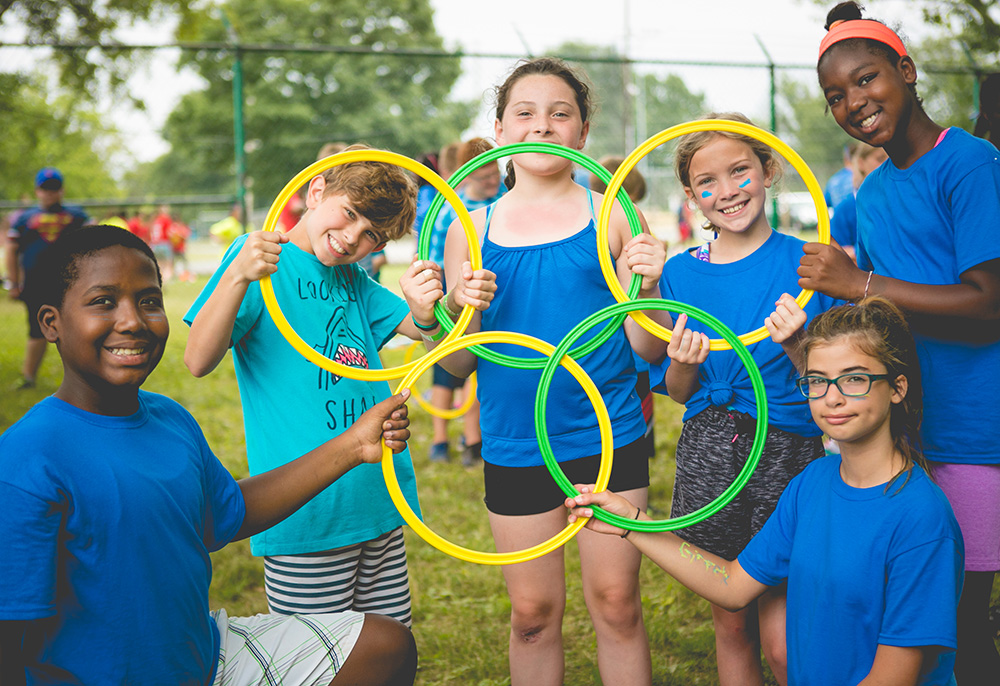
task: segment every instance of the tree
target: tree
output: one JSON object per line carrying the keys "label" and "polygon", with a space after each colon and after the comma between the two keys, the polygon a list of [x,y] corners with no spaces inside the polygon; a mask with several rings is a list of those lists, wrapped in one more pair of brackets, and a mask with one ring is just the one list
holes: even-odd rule
{"label": "tree", "polygon": [[[247,169],[256,198],[271,200],[294,174],[314,160],[318,149],[327,141],[363,142],[413,157],[459,136],[470,120],[473,107],[446,99],[461,70],[458,57],[393,56],[387,52],[396,49],[442,49],[428,0],[342,0],[318,4],[308,0],[273,0],[265,5],[255,0],[229,0],[221,7],[241,44],[348,46],[371,51],[348,54],[293,51],[241,52],[245,103]],[[161,192],[231,192],[234,169],[232,89],[235,51],[204,50],[185,54],[181,65],[193,67],[205,80],[206,88],[186,95],[169,117],[163,135],[173,150],[155,164]],[[224,42],[232,39],[221,17],[208,12],[192,15],[179,34],[181,40]]]}
{"label": "tree", "polygon": [[[39,43],[114,42],[114,30],[125,24],[153,19],[159,19],[168,14],[184,16],[188,11],[191,0],[75,0],[68,2],[61,0],[31,0],[23,3],[12,0],[0,0],[0,24],[10,26],[20,23],[24,27],[28,40]],[[78,93],[84,97],[94,97],[99,91],[93,87],[96,81],[114,90],[120,90],[131,72],[133,56],[130,52],[107,51],[95,49],[57,49],[52,56],[58,67],[61,85],[69,91]]]}
{"label": "tree", "polygon": [[[942,32],[950,36],[968,48],[972,55],[996,64],[997,47],[1000,43],[1000,5],[993,0],[917,0],[908,4],[918,7],[924,22],[940,28]],[[835,4],[829,0],[813,0],[824,7],[831,7]],[[873,13],[872,18],[879,19],[878,15]]]}
{"label": "tree", "polygon": [[[568,41],[557,47],[552,53],[583,68],[592,85],[597,108],[591,125],[586,152],[596,159],[609,154],[625,156],[635,147],[635,140],[629,135],[638,122],[645,122],[647,130],[638,132],[639,142],[649,135],[674,125],[695,119],[705,111],[705,95],[690,91],[680,77],[673,74],[636,73],[633,77],[636,95],[629,100],[628,89],[625,84],[629,69],[635,70],[634,66],[623,67],[622,63],[614,61],[620,57],[615,48]],[[649,156],[649,161],[663,163],[666,155],[665,151],[656,151]],[[610,61],[592,61],[594,58],[605,58]]]}
{"label": "tree", "polygon": [[107,134],[101,127],[99,117],[69,98],[57,97],[48,100],[40,94],[45,92],[34,78],[22,75],[0,74],[0,119],[3,123],[3,134],[0,138],[0,199],[16,200],[25,196],[33,200],[34,173],[43,166],[57,166],[66,177],[68,197],[104,198],[117,195],[117,186],[109,171]]}
{"label": "tree", "polygon": [[[827,179],[843,166],[844,147],[855,142],[839,126],[829,112],[824,98],[812,78],[807,82],[782,77],[778,82],[779,105],[778,112],[778,129],[781,133],[780,137],[800,155],[816,177],[821,187],[825,185]],[[805,186],[787,164],[786,173],[780,188],[791,191],[803,191]]]}

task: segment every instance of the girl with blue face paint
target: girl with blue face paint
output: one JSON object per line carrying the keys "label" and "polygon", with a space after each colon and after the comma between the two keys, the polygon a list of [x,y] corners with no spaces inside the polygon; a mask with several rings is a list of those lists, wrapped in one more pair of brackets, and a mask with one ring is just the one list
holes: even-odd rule
{"label": "girl with blue face paint", "polygon": [[[734,331],[750,331],[764,323],[771,337],[748,347],[765,379],[770,425],[764,452],[754,476],[735,500],[710,519],[677,532],[682,538],[726,559],[734,559],[771,514],[785,485],[811,461],[823,454],[821,434],[794,385],[797,340],[807,319],[835,303],[830,297],[813,297],[804,312],[788,292],[796,290],[796,269],[804,242],[773,231],[765,214],[767,191],[780,173],[780,161],[768,146],[750,137],[710,130],[681,137],[674,164],[689,201],[699,207],[718,236],[710,243],[679,254],[667,262],[659,286],[664,297],[688,303],[711,312]],[[757,407],[748,373],[732,350],[709,353],[709,338],[719,335],[682,315],[676,320],[666,359],[649,373],[655,389],[686,405],[684,424],[677,448],[677,467],[671,516],[686,515],[706,505],[730,485],[744,465],[754,438]],[[786,683],[784,586],[778,585],[736,613],[713,604],[720,684],[762,684],[761,646],[778,683]],[[707,117],[752,123],[740,114],[712,115]]]}

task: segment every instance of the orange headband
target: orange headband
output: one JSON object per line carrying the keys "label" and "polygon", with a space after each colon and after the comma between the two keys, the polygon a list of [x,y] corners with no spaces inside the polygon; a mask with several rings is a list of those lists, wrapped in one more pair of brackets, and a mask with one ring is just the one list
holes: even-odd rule
{"label": "orange headband", "polygon": [[819,59],[833,45],[841,41],[852,38],[863,38],[873,40],[884,44],[895,50],[900,57],[907,56],[906,50],[899,36],[891,29],[882,23],[871,20],[861,19],[834,22],[822,40],[819,51]]}

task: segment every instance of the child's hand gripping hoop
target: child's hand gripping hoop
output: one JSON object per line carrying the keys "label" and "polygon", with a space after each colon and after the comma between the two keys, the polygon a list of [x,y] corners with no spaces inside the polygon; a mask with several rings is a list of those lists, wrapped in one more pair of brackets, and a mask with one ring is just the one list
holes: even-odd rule
{"label": "child's hand gripping hoop", "polygon": [[[535,424],[539,445],[546,465],[564,493],[569,497],[575,497],[578,493],[563,472],[552,452],[546,425],[546,406],[549,390],[557,365],[564,359],[568,349],[582,334],[601,321],[642,308],[685,313],[718,331],[733,349],[747,368],[755,394],[757,414],[756,432],[746,463],[734,482],[713,501],[701,508],[684,516],[665,520],[638,521],[612,514],[597,506],[592,507],[597,519],[628,530],[648,532],[676,530],[697,523],[716,513],[731,501],[748,482],[758,463],[763,450],[767,432],[767,406],[763,379],[757,366],[749,352],[736,335],[716,318],[690,305],[664,299],[644,299],[638,301],[618,303],[604,308],[588,317],[570,331],[551,354],[541,376],[535,402]],[[603,483],[598,490],[605,488]]]}
{"label": "child's hand gripping hoop", "polygon": [[[563,157],[579,164],[606,183],[612,180],[610,172],[597,162],[579,151],[556,144],[537,142],[523,142],[497,147],[480,154],[461,167],[449,178],[448,183],[454,188],[468,176],[485,164],[506,156],[521,153],[539,153],[552,154]],[[546,358],[524,358],[507,355],[479,346],[475,346],[468,349],[480,358],[515,369],[540,369],[546,365]],[[431,229],[444,203],[444,198],[437,196],[427,211],[418,239],[418,257],[422,260],[429,259]],[[611,321],[598,335],[570,353],[575,360],[598,348],[613,335],[624,321],[625,314]],[[627,192],[618,185],[617,196],[624,210],[633,236],[643,233],[637,212]],[[626,300],[637,298],[641,285],[641,276],[633,274],[627,295],[619,288]],[[442,305],[438,302],[434,309],[437,319],[446,330],[450,332],[453,325]],[[479,255],[479,239],[470,239],[470,252],[475,241],[475,250]],[[607,232],[605,231],[603,252],[607,254]],[[610,208],[609,193],[604,199]]]}
{"label": "child's hand gripping hoop", "polygon": [[[698,120],[671,127],[650,138],[632,152],[620,166],[611,179],[598,216],[597,236],[598,254],[602,272],[617,302],[626,302],[631,297],[622,290],[609,257],[601,247],[607,245],[612,205],[610,198],[619,191],[626,177],[639,161],[661,144],[683,135],[703,131],[723,131],[745,135],[767,144],[784,157],[800,175],[805,183],[817,210],[819,243],[830,244],[829,214],[821,188],[813,173],[800,156],[789,146],[771,133],[757,127],[740,122],[721,120]],[[669,342],[672,332],[651,319],[639,310],[631,314],[633,320],[654,335]],[[745,346],[766,339],[768,335],[767,328],[763,326],[756,330],[740,335],[739,339]],[[710,343],[710,350],[727,350],[732,346],[723,339],[713,339]],[[803,309],[814,291],[803,290],[795,299]]]}
{"label": "child's hand gripping hoop", "polygon": [[[280,211],[300,187],[325,170],[339,165],[365,161],[381,162],[396,165],[414,173],[426,180],[438,190],[442,203],[446,200],[455,210],[468,238],[470,246],[470,259],[473,269],[481,268],[481,254],[475,228],[467,210],[453,189],[431,169],[409,158],[389,151],[366,149],[342,152],[315,162],[298,173],[283,189],[272,204],[265,219],[263,230],[270,231],[275,230]],[[304,341],[291,326],[278,305],[270,276],[265,276],[260,282],[264,303],[277,328],[293,347],[309,361],[330,372],[346,378],[372,381],[400,378],[413,368],[415,363],[384,369],[366,369],[340,364],[320,353]],[[458,339],[464,332],[474,313],[472,306],[466,306],[442,344]]]}
{"label": "child's hand gripping hoop", "polygon": [[[469,378],[468,391],[462,405],[456,408],[449,409],[445,408],[439,408],[425,400],[421,393],[414,393],[411,397],[415,398],[419,406],[432,416],[447,420],[456,419],[469,411],[476,399],[476,376],[474,371]],[[415,341],[406,348],[404,356],[404,363],[410,363],[416,350],[422,346],[420,342]]]}
{"label": "child's hand gripping hoop", "polygon": [[[393,455],[383,441],[383,473],[390,496],[406,522],[418,535],[435,548],[461,560],[488,565],[514,564],[531,560],[557,549],[578,532],[587,521],[583,518],[571,524],[549,540],[527,549],[503,553],[490,553],[471,550],[447,541],[427,527],[415,514],[403,495],[396,476]],[[440,344],[416,362],[416,366],[403,378],[395,392],[411,387],[415,380],[434,363],[451,353],[476,344],[493,343],[511,343],[525,346],[549,356],[556,350],[551,344],[524,334],[509,332],[480,332],[467,335],[460,339]],[[604,491],[609,481],[612,463],[613,442],[610,418],[600,393],[593,381],[572,358],[564,355],[558,363],[552,358],[548,359],[554,373],[556,364],[562,364],[580,383],[595,409],[601,440],[601,462],[595,485],[595,491]]]}

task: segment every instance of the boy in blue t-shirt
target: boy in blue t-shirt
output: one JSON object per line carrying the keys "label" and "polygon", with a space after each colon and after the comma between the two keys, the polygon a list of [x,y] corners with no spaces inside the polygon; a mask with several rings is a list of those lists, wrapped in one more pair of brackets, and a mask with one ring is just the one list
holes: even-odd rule
{"label": "boy in blue t-shirt", "polygon": [[394,452],[402,450],[409,435],[404,393],[379,404],[344,433],[278,470],[236,482],[210,450],[195,419],[174,400],[139,389],[162,357],[169,331],[161,289],[162,280],[151,249],[140,238],[115,226],[85,227],[53,244],[38,268],[44,271],[39,323],[47,341],[57,344],[65,373],[58,391],[40,402],[0,437],[0,615],[0,683],[40,683],[249,684],[412,683],[417,657],[411,633],[393,618],[349,612],[303,618],[266,615],[230,619],[223,610],[209,613],[208,594],[212,570],[209,553],[279,522],[358,464],[381,461],[381,437]]}
{"label": "boy in blue t-shirt", "polygon": [[[318,352],[340,363],[359,368],[382,368],[377,351],[398,332],[415,340],[439,330],[436,321],[415,325],[405,301],[369,278],[358,262],[390,241],[410,233],[415,214],[415,186],[403,170],[387,163],[363,161],[335,166],[310,180],[305,198],[307,210],[289,233],[259,232],[238,238],[184,319],[192,326],[184,360],[195,377],[211,373],[231,346],[243,409],[250,474],[257,474],[279,466],[348,429],[364,411],[390,395],[388,383],[344,378],[313,365],[289,345],[265,309],[259,279],[270,274],[278,303],[295,332]],[[352,610],[384,613],[410,625],[410,600],[401,517],[390,498],[379,466],[372,464],[353,471],[285,521],[251,538],[252,554],[265,557],[265,589],[272,612],[303,613]],[[396,472],[406,500],[417,510],[414,472],[408,452],[396,457]],[[419,278],[424,270],[417,261],[407,272]],[[442,295],[440,288],[426,296],[436,301]]]}

